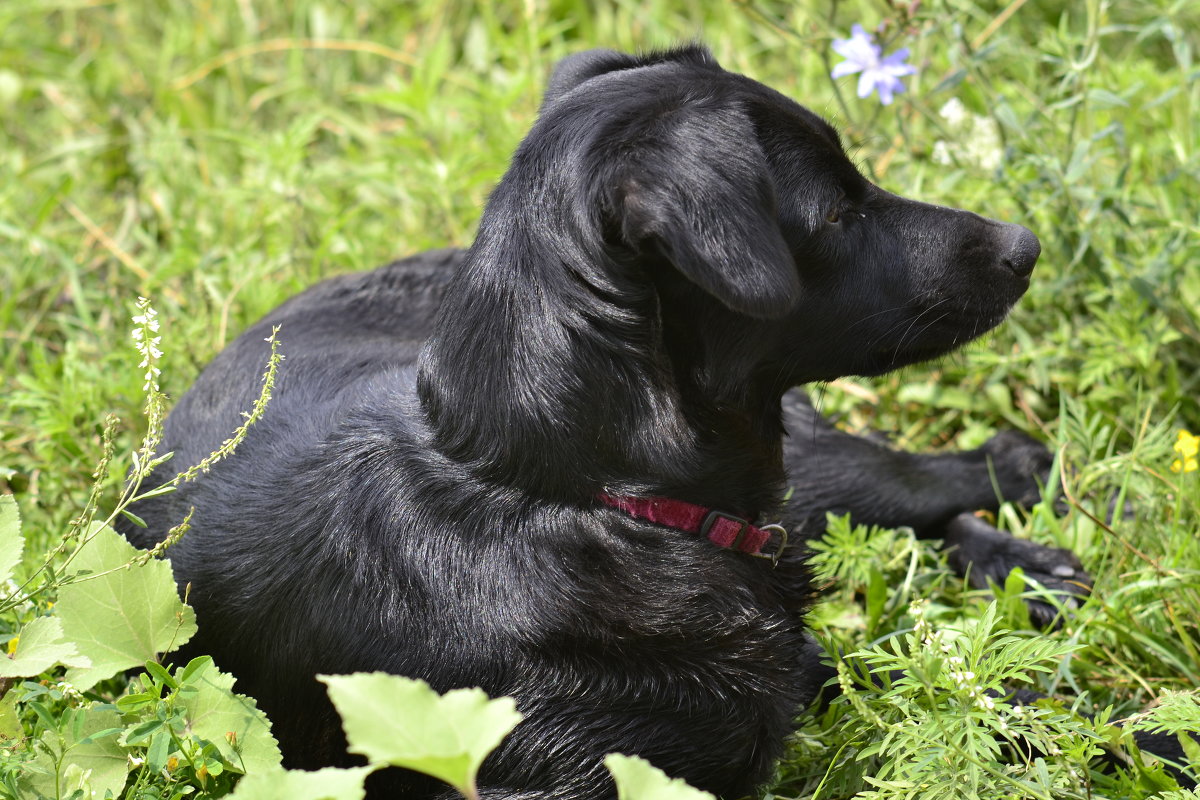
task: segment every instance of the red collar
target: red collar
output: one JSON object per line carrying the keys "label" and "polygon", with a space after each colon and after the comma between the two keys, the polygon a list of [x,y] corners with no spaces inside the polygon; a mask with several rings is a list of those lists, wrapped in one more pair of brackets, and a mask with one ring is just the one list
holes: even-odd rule
{"label": "red collar", "polygon": [[[667,498],[615,497],[602,492],[596,497],[605,504],[622,511],[636,518],[706,537],[715,545],[770,560],[776,564],[787,545],[787,532],[781,525],[773,524],[758,527],[744,519],[728,513],[686,502]],[[763,548],[771,541],[772,533],[778,534],[778,543],[773,552],[763,552]]]}

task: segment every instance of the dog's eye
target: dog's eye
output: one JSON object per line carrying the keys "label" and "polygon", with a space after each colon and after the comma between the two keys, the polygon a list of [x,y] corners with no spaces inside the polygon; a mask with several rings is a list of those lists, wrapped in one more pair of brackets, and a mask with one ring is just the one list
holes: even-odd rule
{"label": "dog's eye", "polygon": [[839,192],[836,200],[829,208],[825,216],[826,223],[834,224],[839,223],[842,218],[842,213],[847,208],[846,196],[843,192]]}

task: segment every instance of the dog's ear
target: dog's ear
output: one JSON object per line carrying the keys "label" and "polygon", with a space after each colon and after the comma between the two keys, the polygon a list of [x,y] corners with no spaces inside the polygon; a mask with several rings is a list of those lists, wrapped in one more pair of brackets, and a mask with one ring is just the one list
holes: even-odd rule
{"label": "dog's ear", "polygon": [[636,56],[601,48],[589,50],[571,55],[558,62],[549,80],[542,104],[543,108],[586,81],[597,76],[616,71],[672,62],[720,68],[708,49],[698,44],[691,44],[669,50],[658,51]]}
{"label": "dog's ear", "polygon": [[602,48],[574,54],[563,59],[556,66],[549,80],[542,103],[545,107],[589,79],[608,72],[639,66],[638,60],[633,56]]}
{"label": "dog's ear", "polygon": [[799,302],[801,288],[795,262],[784,240],[778,221],[776,188],[752,123],[740,108],[724,102],[690,103],[663,113],[650,130],[644,130],[635,153],[624,164],[617,182],[615,202],[624,240],[636,248],[656,247],[681,273],[736,312],[763,319],[782,317]]}

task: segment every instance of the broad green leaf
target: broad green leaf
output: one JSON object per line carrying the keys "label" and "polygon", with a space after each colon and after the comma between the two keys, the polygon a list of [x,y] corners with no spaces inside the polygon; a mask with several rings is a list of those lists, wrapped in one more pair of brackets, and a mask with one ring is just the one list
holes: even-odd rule
{"label": "broad green leaf", "polygon": [[865,595],[866,599],[866,608],[868,623],[868,630],[873,631],[885,613],[887,600],[891,592],[887,578],[876,564],[869,565],[867,587]]}
{"label": "broad green leaf", "polygon": [[234,676],[221,672],[210,660],[197,668],[190,665],[177,671],[176,678],[180,680],[186,669],[189,675],[184,686],[191,687],[196,691],[180,691],[178,703],[186,710],[187,732],[215,744],[227,762],[247,773],[260,773],[280,767],[281,757],[277,742],[270,732],[270,723],[253,699],[233,692]]}
{"label": "broad green leaf", "polygon": [[373,771],[374,767],[357,767],[348,769],[327,768],[309,772],[297,770],[289,771],[274,771],[249,775],[239,782],[235,791],[229,796],[230,800],[363,800],[365,793],[363,783],[367,775]]}
{"label": "broad green leaf", "polygon": [[85,690],[125,669],[139,666],[159,653],[175,649],[188,640],[196,631],[194,612],[178,598],[169,562],[155,559],[143,565],[126,566],[141,553],[112,529],[97,522],[89,530],[90,539],[70,565],[71,570],[88,570],[93,575],[61,588],[55,609],[67,638],[78,645],[80,654],[91,659],[91,666],[75,668],[67,672],[67,680]]}
{"label": "broad green leaf", "polygon": [[159,730],[151,737],[146,756],[146,766],[153,772],[160,772],[166,765],[172,743],[170,732],[164,728]]}
{"label": "broad green leaf", "polygon": [[90,665],[90,660],[79,654],[75,644],[64,639],[61,621],[54,617],[37,617],[21,629],[16,650],[11,659],[0,658],[0,677],[34,677],[60,663],[68,666],[84,668]]}
{"label": "broad green leaf", "polygon": [[1175,734],[1179,743],[1184,753],[1189,764],[1200,764],[1200,745],[1193,739],[1191,733],[1180,733]]}
{"label": "broad green leaf", "polygon": [[897,401],[903,403],[917,403],[930,408],[965,410],[973,409],[977,401],[975,395],[962,389],[929,383],[915,383],[904,385],[897,393]]}
{"label": "broad green leaf", "polygon": [[0,746],[4,745],[7,740],[15,739],[23,736],[24,734],[16,706],[17,700],[17,693],[9,691],[0,701]]}
{"label": "broad green leaf", "polygon": [[166,668],[154,661],[147,661],[144,665],[146,672],[157,682],[173,690],[178,688],[178,683]]}
{"label": "broad green leaf", "polygon": [[681,779],[672,779],[644,759],[614,753],[606,756],[605,763],[616,783],[618,791],[618,800],[715,800],[712,794],[693,788]]}
{"label": "broad green leaf", "polygon": [[10,579],[16,567],[20,562],[23,545],[20,516],[15,498],[11,495],[0,495],[0,585]]}
{"label": "broad green leaf", "polygon": [[121,726],[120,716],[113,710],[91,707],[75,712],[84,715],[79,725],[63,724],[63,733],[47,730],[42,734],[36,757],[25,771],[18,784],[22,791],[20,796],[70,797],[76,790],[82,790],[85,798],[104,798],[107,790],[118,798],[125,784],[128,770],[128,753],[119,744],[115,735],[103,736],[89,742],[88,737],[95,733]]}
{"label": "broad green leaf", "polygon": [[365,755],[372,764],[388,764],[416,770],[445,781],[467,796],[474,796],[475,777],[484,759],[522,719],[511,698],[489,699],[481,689],[456,689],[440,695],[423,681],[378,672],[339,676],[319,676],[327,684],[330,697],[341,716],[351,752]]}

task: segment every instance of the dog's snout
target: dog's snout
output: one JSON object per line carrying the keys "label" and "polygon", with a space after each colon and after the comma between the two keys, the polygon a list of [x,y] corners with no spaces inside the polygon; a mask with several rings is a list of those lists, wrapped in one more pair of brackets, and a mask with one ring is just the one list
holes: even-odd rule
{"label": "dog's snout", "polygon": [[1031,274],[1040,254],[1041,249],[1040,242],[1035,234],[1025,227],[1018,225],[1012,225],[1007,237],[1005,253],[1002,258],[1003,264],[1019,277],[1026,278]]}

